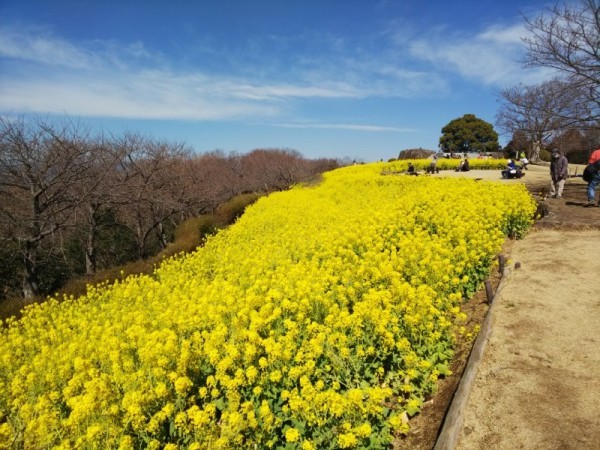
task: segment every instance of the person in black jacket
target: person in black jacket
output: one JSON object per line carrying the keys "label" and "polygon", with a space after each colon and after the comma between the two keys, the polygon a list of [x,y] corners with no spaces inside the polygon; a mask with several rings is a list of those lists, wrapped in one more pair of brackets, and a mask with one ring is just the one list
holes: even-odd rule
{"label": "person in black jacket", "polygon": [[566,157],[560,153],[559,149],[552,149],[552,161],[550,167],[551,180],[550,193],[550,197],[555,198],[561,198],[563,192],[565,181],[568,176],[568,161]]}

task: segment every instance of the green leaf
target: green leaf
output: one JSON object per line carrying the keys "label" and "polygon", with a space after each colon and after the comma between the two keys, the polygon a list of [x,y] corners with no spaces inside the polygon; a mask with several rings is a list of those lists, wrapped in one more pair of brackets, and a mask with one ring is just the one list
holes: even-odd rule
{"label": "green leaf", "polygon": [[303,421],[297,420],[296,420],[292,418],[291,421],[294,427],[295,428],[299,430],[302,435],[305,433],[306,425]]}
{"label": "green leaf", "polygon": [[213,402],[216,408],[222,411],[225,409],[226,405],[223,397],[221,397],[219,398]]}
{"label": "green leaf", "polygon": [[445,364],[438,364],[436,365],[436,369],[441,375],[448,376],[452,374],[452,373],[448,366]]}

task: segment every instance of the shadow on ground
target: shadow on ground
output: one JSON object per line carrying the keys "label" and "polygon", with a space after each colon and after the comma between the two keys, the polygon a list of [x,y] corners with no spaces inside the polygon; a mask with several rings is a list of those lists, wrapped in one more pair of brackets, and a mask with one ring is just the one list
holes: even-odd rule
{"label": "shadow on ground", "polygon": [[528,188],[536,200],[547,207],[547,215],[536,222],[536,227],[556,227],[570,229],[577,229],[596,228],[600,227],[600,208],[587,206],[587,185],[581,179],[569,179],[565,185],[562,198],[558,199],[548,197],[546,198],[548,187],[541,185],[528,186]]}

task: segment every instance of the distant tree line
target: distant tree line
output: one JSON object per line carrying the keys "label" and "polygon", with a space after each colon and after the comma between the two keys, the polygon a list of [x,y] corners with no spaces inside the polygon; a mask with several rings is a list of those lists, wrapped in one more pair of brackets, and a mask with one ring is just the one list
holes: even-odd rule
{"label": "distant tree line", "polygon": [[288,149],[259,149],[246,154],[218,152],[196,154],[182,142],[170,142],[134,133],[125,133],[119,136],[94,135],[80,123],[66,119],[51,122],[43,119],[0,118],[0,300],[16,296],[29,298],[54,292],[71,277],[85,274],[92,275],[98,270],[155,254],[168,245],[177,224],[188,218],[214,211],[219,205],[242,193],[265,193],[287,189],[294,184],[314,178],[323,172],[338,167],[341,162],[331,159],[308,160],[297,151]]}

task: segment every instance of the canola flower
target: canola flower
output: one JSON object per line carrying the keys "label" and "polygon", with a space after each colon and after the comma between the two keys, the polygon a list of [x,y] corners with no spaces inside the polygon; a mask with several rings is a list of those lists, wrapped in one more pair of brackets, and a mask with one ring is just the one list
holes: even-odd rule
{"label": "canola flower", "polygon": [[203,249],[165,261],[152,276],[136,276],[110,286],[90,287],[86,296],[30,306],[20,320],[8,320],[0,331],[0,448],[151,448],[228,449],[237,448],[385,448],[397,434],[409,431],[406,418],[417,413],[426,394],[434,391],[439,377],[447,373],[456,334],[463,330],[462,298],[484,279],[507,234],[522,234],[531,223],[536,206],[523,186],[430,177],[381,176],[382,164],[347,167],[326,174],[317,187],[299,187],[258,200],[233,226],[208,239]]}
{"label": "canola flower", "polygon": [[[430,164],[432,160],[426,159],[416,159],[414,160],[395,160],[381,165],[383,172],[402,172],[407,170],[409,161],[410,163],[411,161],[416,170],[425,170]],[[506,166],[506,159],[490,158],[481,159],[477,158],[473,158],[469,160],[470,169],[497,170],[503,170]],[[436,167],[442,171],[447,170],[454,170],[458,168],[462,159],[438,158],[437,160]]]}

